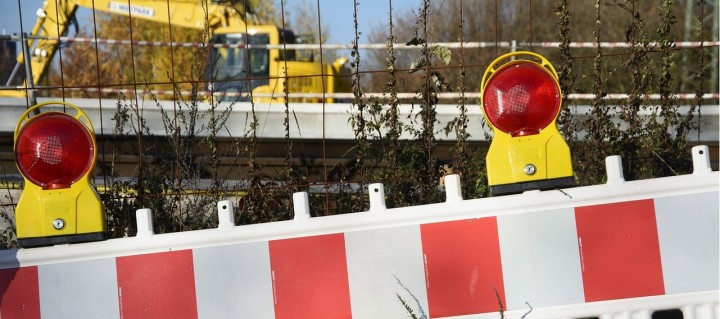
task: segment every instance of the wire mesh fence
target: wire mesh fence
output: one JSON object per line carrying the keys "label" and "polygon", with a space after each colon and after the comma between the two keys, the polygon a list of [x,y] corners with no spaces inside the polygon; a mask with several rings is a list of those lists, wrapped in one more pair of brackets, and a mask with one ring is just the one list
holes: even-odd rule
{"label": "wire mesh fence", "polygon": [[[132,234],[134,211],[139,208],[152,208],[158,233],[215,227],[214,202],[227,197],[236,200],[239,224],[267,222],[292,218],[292,192],[308,191],[314,217],[367,210],[367,184],[384,182],[389,208],[441,202],[443,194],[438,186],[444,174],[460,174],[465,198],[488,197],[484,158],[491,132],[483,119],[471,116],[482,113],[479,90],[482,74],[494,58],[506,52],[525,50],[543,54],[555,65],[564,97],[558,124],[571,147],[577,186],[603,182],[604,156],[621,155],[626,161],[626,179],[638,179],[686,173],[692,167],[686,156],[690,146],[701,141],[704,112],[718,112],[717,53],[717,1],[598,1],[416,1],[410,10],[394,10],[397,0],[382,2],[383,23],[362,37],[357,16],[370,9],[356,0],[346,2],[353,8],[352,37],[347,43],[328,43],[331,27],[324,23],[321,0],[294,2],[292,8],[284,1],[50,0],[39,14],[36,28],[4,39],[18,45],[20,63],[6,70],[1,95],[18,97],[29,107],[34,96],[62,99],[81,98],[99,109],[99,154],[96,177],[109,218],[112,237]],[[340,143],[325,120],[329,107],[346,106],[346,128],[351,136]],[[269,107],[285,115],[274,125],[281,137],[267,139],[263,134]],[[317,122],[301,126],[296,109],[304,101],[317,110]],[[9,204],[2,207],[7,219],[12,215],[13,194],[8,193]],[[452,112],[450,119],[437,120],[442,112]],[[7,228],[6,241],[12,241],[12,228]],[[302,135],[315,130],[314,139]],[[19,10],[31,10],[18,1]],[[82,19],[75,12],[87,10]],[[70,35],[73,24],[80,26]]]}

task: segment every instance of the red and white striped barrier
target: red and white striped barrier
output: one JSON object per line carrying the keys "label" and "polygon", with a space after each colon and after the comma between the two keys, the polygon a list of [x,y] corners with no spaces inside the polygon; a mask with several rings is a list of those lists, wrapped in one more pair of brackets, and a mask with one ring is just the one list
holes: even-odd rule
{"label": "red and white striped barrier", "polygon": [[155,235],[147,209],[138,211],[138,236],[93,243],[4,251],[0,252],[0,318],[403,318],[408,314],[397,298],[401,296],[419,317],[436,318],[474,315],[478,318],[496,318],[499,307],[495,292],[510,311],[525,313],[528,303],[536,309],[528,318],[573,318],[597,316],[604,318],[649,318],[653,311],[676,308],[686,313],[685,318],[718,319],[719,225],[718,173],[710,170],[707,147],[693,148],[694,174],[625,183],[619,158],[608,158],[608,184],[555,191],[532,191],[517,195],[463,201],[456,175],[446,179],[446,203],[386,210],[382,184],[369,185],[371,209],[366,212],[310,219],[306,193],[295,194],[295,220],[258,225],[234,226],[229,201],[219,203],[219,229]]}

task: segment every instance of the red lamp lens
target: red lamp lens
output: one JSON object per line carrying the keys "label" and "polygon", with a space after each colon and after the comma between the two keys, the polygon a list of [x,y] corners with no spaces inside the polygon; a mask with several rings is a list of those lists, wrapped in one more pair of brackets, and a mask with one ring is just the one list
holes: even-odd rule
{"label": "red lamp lens", "polygon": [[499,70],[494,73],[485,86],[483,97],[484,109],[489,120],[495,127],[513,136],[521,136],[537,134],[554,120],[560,107],[560,90],[556,80],[546,69],[534,62],[512,64]]}
{"label": "red lamp lens", "polygon": [[63,113],[47,113],[32,118],[19,132],[15,147],[15,156],[18,167],[23,175],[33,183],[46,189],[67,188],[87,173],[94,163],[94,143],[86,127],[70,116]]}

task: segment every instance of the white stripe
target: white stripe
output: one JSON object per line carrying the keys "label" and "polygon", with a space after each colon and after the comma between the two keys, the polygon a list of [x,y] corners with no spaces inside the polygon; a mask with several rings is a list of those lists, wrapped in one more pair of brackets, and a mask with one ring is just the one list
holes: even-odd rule
{"label": "white stripe", "polygon": [[509,310],[527,309],[526,301],[533,307],[556,306],[584,302],[584,294],[576,228],[575,216],[573,207],[555,210],[498,216],[498,229],[507,307]]}
{"label": "white stripe", "polygon": [[196,294],[198,318],[274,318],[274,311],[268,242],[260,242],[193,249]]}
{"label": "white stripe", "polygon": [[719,241],[719,213],[718,192],[708,192],[695,194],[658,198],[654,199],[663,272],[666,294],[670,294],[711,290],[717,290],[720,270]]}
{"label": "white stripe", "polygon": [[428,307],[419,225],[392,228],[345,233],[345,239],[352,314],[354,319],[363,318],[403,318],[408,317],[408,313],[397,298],[398,293],[420,318],[422,312],[427,313]]}
{"label": "white stripe", "polygon": [[41,318],[120,318],[119,310],[116,265],[115,258],[106,258],[93,260],[44,265],[38,266],[38,274]]}

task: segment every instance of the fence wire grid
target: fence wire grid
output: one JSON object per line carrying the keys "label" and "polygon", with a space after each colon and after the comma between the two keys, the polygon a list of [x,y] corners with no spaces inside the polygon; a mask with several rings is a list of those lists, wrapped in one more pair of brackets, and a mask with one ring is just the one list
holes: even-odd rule
{"label": "fence wire grid", "polygon": [[[152,208],[157,233],[217,227],[214,203],[227,197],[235,200],[238,225],[292,219],[292,193],[308,191],[313,217],[368,210],[367,184],[384,182],[388,208],[442,202],[441,176],[460,173],[465,199],[489,196],[484,158],[493,135],[487,123],[470,115],[481,111],[479,87],[483,72],[498,55],[514,51],[532,51],[546,56],[558,71],[564,101],[557,122],[572,151],[577,186],[603,182],[605,156],[622,155],[628,180],[688,173],[691,167],[688,147],[702,142],[703,112],[718,113],[718,1],[689,1],[587,0],[579,1],[417,0],[410,10],[395,10],[393,0],[382,1],[386,19],[366,35],[360,35],[358,16],[379,2],[346,1],[353,9],[353,38],[347,43],[328,43],[333,27],[326,24],[321,0],[158,1],[84,1],[88,22],[76,17],[72,1],[50,0],[59,9],[45,12],[44,21],[66,22],[53,24],[57,30],[39,28],[3,38],[6,42],[27,43],[31,59],[51,59],[38,81],[7,82],[0,92],[19,92],[29,108],[34,97],[87,102],[99,110],[98,161],[95,178],[108,214],[112,237],[132,235],[136,208]],[[205,15],[204,28],[181,28],[171,15],[166,22],[144,21],[141,11],[127,9],[128,15],[101,13],[100,5],[129,7],[162,3],[168,13],[177,4],[196,6]],[[251,39],[265,25],[274,26],[281,38],[257,43],[227,40],[234,36],[217,32],[213,14],[216,9],[235,10],[225,15],[244,21],[237,38]],[[337,141],[326,123],[326,109],[339,104],[347,108],[347,128],[354,138]],[[218,79],[217,63],[236,52],[246,60],[239,76]],[[267,107],[285,111],[281,122],[284,138],[263,138]],[[252,59],[274,50],[277,54],[275,74],[254,72]],[[296,108],[305,101],[308,107],[319,108],[317,126],[300,128]],[[17,194],[12,192],[12,178],[6,177],[9,202],[2,207],[4,217],[10,220]],[[315,62],[315,72],[290,74],[295,62]],[[315,80],[315,91],[296,91],[298,83]],[[322,131],[319,138],[303,138],[303,130]],[[438,111],[453,113],[451,120],[438,121]],[[228,134],[230,125],[242,125],[242,134]],[[482,128],[482,137],[468,133],[472,127]],[[17,0],[18,12],[33,10]],[[12,227],[2,235],[12,245]],[[152,109],[160,115],[152,121],[146,115]],[[4,162],[5,173],[15,169]],[[19,65],[13,73],[26,74]],[[223,92],[222,87],[242,88]]]}

